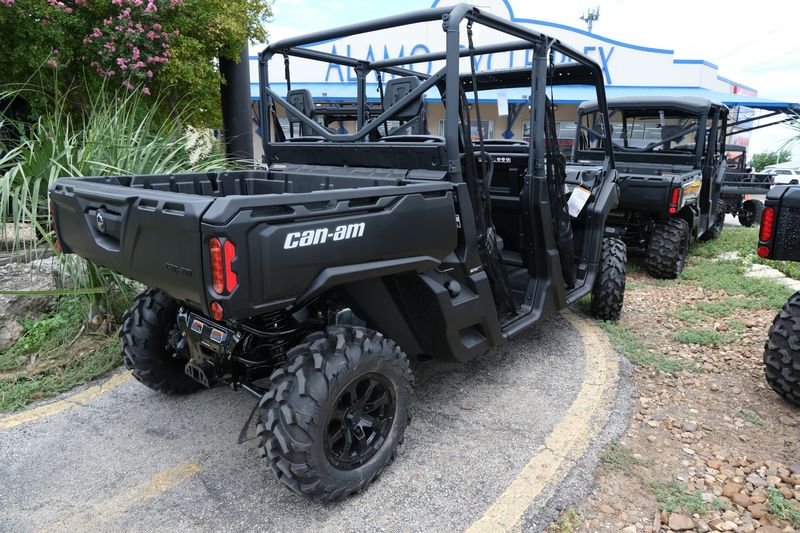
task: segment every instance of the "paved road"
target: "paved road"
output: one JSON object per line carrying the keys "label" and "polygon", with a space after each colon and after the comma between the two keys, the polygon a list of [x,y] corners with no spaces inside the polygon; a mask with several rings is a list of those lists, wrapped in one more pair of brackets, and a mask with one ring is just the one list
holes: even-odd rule
{"label": "paved road", "polygon": [[66,403],[44,418],[0,429],[0,531],[53,531],[102,530],[161,531],[452,531],[474,526],[475,530],[496,529],[490,520],[508,520],[527,530],[540,530],[563,503],[579,499],[588,488],[599,446],[623,428],[629,393],[625,379],[619,380],[617,355],[602,351],[600,337],[581,336],[571,321],[558,316],[468,365],[427,363],[416,370],[415,416],[398,459],[367,492],[333,505],[323,505],[298,497],[276,482],[258,456],[254,440],[237,446],[236,438],[255,401],[247,395],[220,388],[181,398],[161,396],[129,380],[76,406]]}

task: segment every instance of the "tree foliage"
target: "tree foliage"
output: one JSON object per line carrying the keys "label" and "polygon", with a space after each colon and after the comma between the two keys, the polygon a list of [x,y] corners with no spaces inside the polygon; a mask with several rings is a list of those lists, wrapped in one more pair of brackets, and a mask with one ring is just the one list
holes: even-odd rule
{"label": "tree foliage", "polygon": [[791,161],[791,151],[787,149],[782,149],[775,151],[767,151],[754,154],[751,159],[751,165],[756,172],[761,172],[764,168],[768,166]]}
{"label": "tree foliage", "polygon": [[[74,106],[86,106],[97,89],[115,90],[121,87],[148,95],[158,95],[165,112],[171,112],[189,97],[194,105],[190,120],[197,123],[215,125],[219,123],[219,76],[217,58],[238,60],[240,51],[248,41],[267,41],[265,24],[271,16],[271,0],[0,0],[0,45],[4,51],[0,58],[1,83],[24,83],[53,70],[62,89],[75,97]],[[35,114],[44,103],[34,99],[29,103]]]}

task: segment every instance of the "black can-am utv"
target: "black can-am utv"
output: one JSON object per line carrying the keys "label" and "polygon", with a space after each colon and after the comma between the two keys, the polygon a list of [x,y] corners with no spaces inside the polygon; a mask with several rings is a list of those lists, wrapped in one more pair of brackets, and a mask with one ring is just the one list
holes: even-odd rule
{"label": "black can-am utv", "polygon": [[[464,4],[426,10],[289,39],[268,46],[260,55],[260,111],[265,169],[197,174],[62,178],[51,189],[57,237],[65,253],[75,253],[152,287],[137,298],[121,327],[122,356],[138,381],[164,393],[187,393],[222,382],[258,397],[260,449],[276,476],[294,491],[330,501],[364,489],[394,458],[411,415],[412,360],[422,355],[450,361],[468,361],[590,293],[596,313],[606,319],[618,316],[625,284],[625,245],[604,235],[607,213],[617,205],[617,177],[610,147],[598,164],[568,174],[558,151],[553,111],[545,92],[548,84],[590,84],[596,88],[601,120],[608,129],[601,68],[586,56],[551,38]],[[270,84],[268,64],[277,58],[291,68],[292,60],[339,65],[355,70],[358,90],[354,133],[340,133],[318,122],[312,93],[289,83],[281,94]],[[367,60],[318,51],[313,43],[429,21],[443,30],[444,50],[395,59]],[[513,86],[531,94],[531,143],[471,137],[471,124],[480,120],[479,91]],[[507,73],[475,73],[476,56],[528,50],[533,58],[531,68]],[[444,136],[427,135],[418,125],[427,92],[437,94],[445,104]],[[473,25],[517,40],[474,47]],[[368,102],[366,78],[381,73],[380,102]],[[575,183],[582,185],[582,201],[569,204]],[[571,61],[552,65],[555,51]],[[431,63],[429,75],[411,67]]]}
{"label": "black can-am utv", "polygon": [[[800,290],[791,296],[776,317],[770,327],[763,357],[767,381],[772,388],[787,401],[793,405],[800,406]],[[757,252],[761,258],[790,261],[800,261],[800,186],[778,185],[768,193],[762,215]]]}
{"label": "black can-am utv", "polygon": [[623,240],[631,253],[644,255],[647,271],[657,278],[675,278],[683,270],[691,243],[698,239],[707,240],[716,238],[723,229],[725,208],[719,197],[726,168],[724,146],[728,108],[720,103],[697,97],[642,97],[609,98],[608,107],[612,129],[609,136],[605,135],[603,114],[598,112],[597,102],[585,102],[579,106],[577,134],[574,153],[575,163],[595,161],[604,158],[607,145],[611,144],[620,175],[620,203],[608,218],[609,229]]}

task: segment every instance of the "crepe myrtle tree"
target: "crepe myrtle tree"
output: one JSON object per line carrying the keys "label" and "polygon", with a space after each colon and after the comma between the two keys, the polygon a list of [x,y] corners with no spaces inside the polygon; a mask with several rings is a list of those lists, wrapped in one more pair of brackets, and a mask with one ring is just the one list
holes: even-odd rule
{"label": "crepe myrtle tree", "polygon": [[[267,41],[265,25],[271,17],[271,2],[267,0],[0,0],[0,46],[5,51],[0,57],[0,70],[3,74],[2,83],[25,83],[52,73],[60,90],[68,89],[77,107],[88,105],[92,91],[125,89],[163,97],[152,100],[165,107],[164,112],[173,112],[182,100],[190,97],[194,111],[190,119],[197,124],[219,125],[219,91],[220,77],[217,58],[238,60],[240,52],[248,41]],[[27,102],[35,115],[38,101]]]}

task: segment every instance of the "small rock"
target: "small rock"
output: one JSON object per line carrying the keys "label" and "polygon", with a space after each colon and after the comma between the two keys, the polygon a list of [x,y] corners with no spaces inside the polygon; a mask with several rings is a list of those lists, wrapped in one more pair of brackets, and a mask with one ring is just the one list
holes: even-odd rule
{"label": "small rock", "polygon": [[748,506],[748,510],[754,519],[758,520],[767,515],[768,513],[768,506],[763,503],[752,504],[752,505]]}
{"label": "small rock", "polygon": [[779,485],[781,483],[781,479],[777,476],[772,475],[768,476],[767,476],[766,480],[767,484],[771,487],[775,487]]}
{"label": "small rock", "polygon": [[461,404],[461,409],[464,410],[468,411],[473,410],[473,405],[470,403],[466,402]]}
{"label": "small rock", "polygon": [[763,487],[767,486],[767,481],[755,473],[751,473],[746,477],[746,481],[750,483],[755,487]]}
{"label": "small rock", "polygon": [[734,503],[742,507],[747,508],[753,503],[750,497],[740,492],[734,495],[733,495],[732,499]]}
{"label": "small rock", "polygon": [[779,417],[779,420],[782,424],[793,427],[798,425],[799,423],[796,418],[784,415]]}
{"label": "small rock", "polygon": [[717,470],[719,470],[722,465],[721,461],[716,459],[712,459],[707,462],[707,466],[712,469]]}
{"label": "small rock", "polygon": [[688,516],[676,513],[670,513],[668,523],[669,528],[675,531],[681,531],[690,530],[695,528],[695,522]]}
{"label": "small rock", "polygon": [[741,485],[737,483],[726,483],[723,487],[722,491],[722,495],[730,498],[741,491]]}
{"label": "small rock", "polygon": [[637,531],[636,525],[631,525],[627,526],[622,530],[623,532],[624,533],[636,533]]}
{"label": "small rock", "polygon": [[616,511],[613,507],[607,504],[603,504],[598,507],[598,509],[601,513],[608,514],[614,514]]}
{"label": "small rock", "polygon": [[691,421],[686,421],[688,422],[684,422],[683,427],[684,431],[693,433],[697,431],[698,427],[698,426],[697,422]]}
{"label": "small rock", "polygon": [[781,529],[775,526],[771,525],[763,525],[758,530],[757,528],[756,533],[782,533]]}

